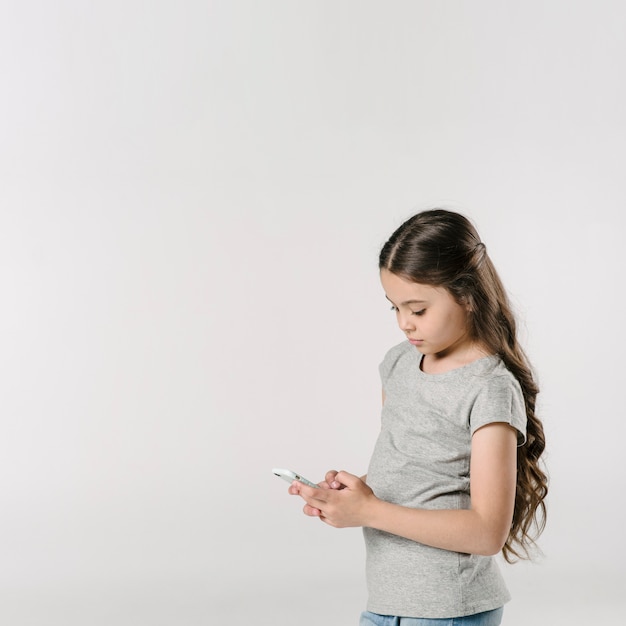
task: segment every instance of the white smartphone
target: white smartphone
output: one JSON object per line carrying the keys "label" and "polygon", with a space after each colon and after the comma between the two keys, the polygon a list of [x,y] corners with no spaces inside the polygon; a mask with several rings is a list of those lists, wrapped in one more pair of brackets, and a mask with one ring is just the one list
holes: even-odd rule
{"label": "white smartphone", "polygon": [[282,478],[287,482],[291,483],[295,480],[302,482],[302,483],[311,487],[318,488],[318,485],[296,473],[290,470],[278,468],[275,468],[271,471],[277,476]]}

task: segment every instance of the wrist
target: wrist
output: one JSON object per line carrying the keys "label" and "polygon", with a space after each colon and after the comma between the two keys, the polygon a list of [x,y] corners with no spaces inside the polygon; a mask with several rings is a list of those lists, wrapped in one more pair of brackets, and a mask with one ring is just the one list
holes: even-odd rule
{"label": "wrist", "polygon": [[365,527],[374,528],[378,528],[378,523],[381,516],[381,511],[386,503],[378,498],[372,493],[365,510],[364,520],[362,525]]}

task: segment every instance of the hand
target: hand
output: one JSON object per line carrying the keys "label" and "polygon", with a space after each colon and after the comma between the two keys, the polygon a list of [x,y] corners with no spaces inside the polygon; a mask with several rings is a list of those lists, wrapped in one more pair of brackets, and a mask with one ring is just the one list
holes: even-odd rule
{"label": "hand", "polygon": [[[337,481],[336,477],[338,473],[336,470],[329,470],[326,474],[324,480],[317,484],[320,489],[343,489],[344,485]],[[322,514],[320,510],[305,504],[304,513],[310,516],[318,517]],[[300,495],[300,491],[299,486],[305,486],[295,480],[290,486],[288,492],[292,495]]]}
{"label": "hand", "polygon": [[293,495],[300,495],[305,501],[304,513],[309,516],[316,517],[333,527],[355,527],[367,525],[368,513],[372,505],[378,501],[373,492],[360,478],[345,471],[337,472],[331,471],[326,474],[326,480],[321,483],[319,489],[309,487],[297,481],[293,483],[289,489],[289,493]]}

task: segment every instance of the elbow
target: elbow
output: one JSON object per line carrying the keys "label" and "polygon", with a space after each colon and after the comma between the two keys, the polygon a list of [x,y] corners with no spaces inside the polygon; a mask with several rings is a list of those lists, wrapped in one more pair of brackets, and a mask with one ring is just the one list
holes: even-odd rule
{"label": "elbow", "polygon": [[500,553],[504,546],[504,543],[498,543],[494,542],[491,544],[486,544],[479,549],[476,554],[487,557],[494,556]]}
{"label": "elbow", "polygon": [[489,557],[494,556],[500,553],[504,547],[509,537],[511,530],[511,517],[505,515],[484,513],[474,510],[474,537],[473,554]]}
{"label": "elbow", "polygon": [[489,557],[494,556],[500,553],[506,543],[502,542],[490,541],[485,541],[480,543],[476,548],[474,554],[481,556]]}
{"label": "elbow", "polygon": [[493,530],[486,532],[477,546],[475,553],[481,556],[494,556],[500,553],[504,547],[508,538],[508,533],[509,529],[507,527],[506,531],[497,530]]}

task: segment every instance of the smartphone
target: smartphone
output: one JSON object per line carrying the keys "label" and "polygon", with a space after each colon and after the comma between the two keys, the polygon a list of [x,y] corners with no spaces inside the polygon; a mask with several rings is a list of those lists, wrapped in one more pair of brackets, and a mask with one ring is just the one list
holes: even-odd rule
{"label": "smartphone", "polygon": [[287,482],[291,483],[295,480],[302,482],[302,483],[311,487],[318,488],[318,485],[296,473],[286,469],[275,468],[271,471],[277,476],[282,478]]}

